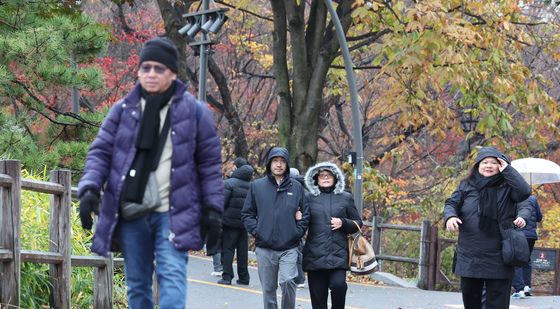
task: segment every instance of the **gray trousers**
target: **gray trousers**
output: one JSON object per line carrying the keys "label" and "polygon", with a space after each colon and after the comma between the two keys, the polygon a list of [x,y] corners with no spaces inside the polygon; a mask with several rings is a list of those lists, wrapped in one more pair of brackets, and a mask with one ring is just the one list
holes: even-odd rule
{"label": "gray trousers", "polygon": [[276,291],[279,283],[282,291],[282,309],[295,309],[296,291],[297,287],[294,279],[298,276],[297,265],[297,247],[282,251],[277,251],[269,249],[257,247],[255,251],[258,265],[258,273],[263,293],[264,309],[276,309],[278,308]]}
{"label": "gray trousers", "polygon": [[219,252],[212,256],[213,262],[213,271],[216,272],[222,272],[223,270],[223,266],[221,263],[221,252]]}

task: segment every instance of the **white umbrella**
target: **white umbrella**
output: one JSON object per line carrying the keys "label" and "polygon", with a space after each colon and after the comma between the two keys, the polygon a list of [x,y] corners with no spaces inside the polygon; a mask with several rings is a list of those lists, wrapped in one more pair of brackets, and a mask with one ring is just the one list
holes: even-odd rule
{"label": "white umbrella", "polygon": [[524,158],[512,161],[511,164],[523,177],[530,185],[560,182],[560,166],[554,162],[549,160],[538,158]]}

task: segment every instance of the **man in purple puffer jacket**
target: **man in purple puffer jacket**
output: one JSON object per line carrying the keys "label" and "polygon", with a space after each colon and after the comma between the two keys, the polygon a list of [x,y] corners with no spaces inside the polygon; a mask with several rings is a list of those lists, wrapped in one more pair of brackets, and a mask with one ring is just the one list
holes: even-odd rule
{"label": "man in purple puffer jacket", "polygon": [[[155,38],[146,42],[141,52],[138,73],[139,82],[129,94],[110,109],[97,136],[90,147],[83,176],[77,189],[80,199],[80,216],[83,228],[92,229],[91,212],[99,213],[91,250],[100,255],[107,256],[110,251],[123,251],[129,308],[153,308],[152,275],[155,267],[159,285],[159,308],[185,308],[186,298],[186,269],[189,250],[198,250],[202,248],[205,238],[209,255],[218,249],[221,230],[221,215],[223,211],[223,184],[221,172],[221,147],[212,113],[185,90],[187,86],[177,79],[178,51],[174,44],[166,38]],[[153,211],[136,219],[124,220],[119,211],[119,206],[123,201],[141,203],[150,177],[156,177],[161,205]],[[102,206],[99,210],[100,190],[104,190]]]}

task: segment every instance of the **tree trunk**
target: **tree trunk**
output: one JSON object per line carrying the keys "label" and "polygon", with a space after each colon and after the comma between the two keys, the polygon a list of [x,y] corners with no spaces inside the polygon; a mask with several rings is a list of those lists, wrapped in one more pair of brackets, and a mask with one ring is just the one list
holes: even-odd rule
{"label": "tree trunk", "polygon": [[[332,23],[327,25],[327,9],[322,0],[312,0],[309,10],[309,18],[306,26],[305,11],[306,1],[289,0],[278,1],[270,0],[274,18],[273,46],[274,50],[274,72],[277,83],[278,105],[278,117],[280,140],[281,144],[290,150],[291,164],[301,170],[305,170],[315,163],[317,158],[319,133],[320,113],[323,102],[323,91],[328,70],[338,51],[338,44]],[[349,28],[351,21],[351,1],[341,1],[337,10],[345,31]],[[293,66],[291,74],[292,80],[290,84],[287,54],[287,38],[288,24],[290,35],[290,47]]]}
{"label": "tree trunk", "polygon": [[289,148],[288,144],[291,139],[292,123],[292,101],[288,68],[287,55],[287,33],[286,12],[283,1],[279,1],[271,0],[274,19],[273,42],[273,66],[276,83],[276,89],[278,105],[277,110],[280,144]]}

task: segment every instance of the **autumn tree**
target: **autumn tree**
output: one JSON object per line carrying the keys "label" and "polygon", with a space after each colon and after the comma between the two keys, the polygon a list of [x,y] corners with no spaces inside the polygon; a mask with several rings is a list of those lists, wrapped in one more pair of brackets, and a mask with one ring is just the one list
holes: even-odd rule
{"label": "autumn tree", "polygon": [[[0,2],[0,107],[6,115],[2,117],[0,154],[4,157],[15,157],[27,163],[43,162],[44,157],[36,154],[46,153],[40,150],[38,143],[46,144],[54,154],[48,162],[56,164],[57,159],[55,149],[57,139],[67,136],[77,137],[75,131],[83,124],[94,126],[95,122],[70,112],[70,87],[93,90],[101,86],[101,75],[99,70],[90,66],[93,59],[105,49],[108,36],[106,29],[78,10],[74,1],[32,1],[14,0]],[[71,153],[77,149],[70,144],[60,145]]]}

